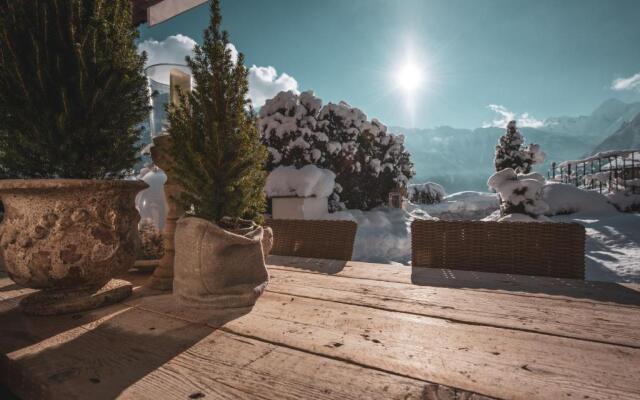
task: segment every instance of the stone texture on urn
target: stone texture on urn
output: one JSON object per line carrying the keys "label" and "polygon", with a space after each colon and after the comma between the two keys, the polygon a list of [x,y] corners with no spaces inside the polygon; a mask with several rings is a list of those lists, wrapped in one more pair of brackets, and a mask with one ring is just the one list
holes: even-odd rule
{"label": "stone texture on urn", "polygon": [[[9,277],[20,285],[45,291],[35,295],[43,303],[47,303],[47,295],[56,292],[58,300],[60,292],[72,292],[80,296],[92,294],[107,284],[115,276],[125,272],[134,264],[138,240],[137,229],[139,218],[134,201],[135,195],[148,185],[140,181],[76,180],[55,179],[51,180],[0,180],[0,195],[5,208],[5,214],[0,229],[0,248]],[[51,299],[51,313],[56,313],[55,300]],[[46,305],[42,310],[46,313]]]}
{"label": "stone texture on urn", "polygon": [[206,220],[193,217],[186,217],[179,220],[176,232],[176,262],[174,286],[174,294],[181,301],[191,306],[215,309],[250,308],[265,289],[269,279],[264,259],[271,249],[273,241],[272,229],[256,225],[249,221],[244,221],[244,226],[239,229],[227,230]]}

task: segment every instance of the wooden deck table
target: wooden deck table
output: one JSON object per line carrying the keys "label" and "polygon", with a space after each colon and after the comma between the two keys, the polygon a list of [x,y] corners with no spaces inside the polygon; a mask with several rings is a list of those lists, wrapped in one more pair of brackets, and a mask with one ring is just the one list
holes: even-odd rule
{"label": "wooden deck table", "polygon": [[170,296],[140,286],[149,276],[131,273],[126,276],[136,284],[134,295],[123,303],[84,313],[52,317],[26,317],[16,308],[20,297],[29,292],[0,275],[0,380],[16,394],[23,398],[88,399],[126,398],[131,399],[211,399],[215,398],[306,399],[363,399],[386,398],[459,399],[640,399],[640,294],[638,285],[626,285],[325,260],[270,256],[269,265],[271,280],[267,291],[249,313],[221,314],[183,307]]}

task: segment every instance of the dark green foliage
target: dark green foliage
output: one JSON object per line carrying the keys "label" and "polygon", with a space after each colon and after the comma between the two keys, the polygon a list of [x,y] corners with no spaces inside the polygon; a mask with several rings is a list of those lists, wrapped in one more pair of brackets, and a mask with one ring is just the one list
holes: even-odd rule
{"label": "dark green foliage", "polygon": [[215,0],[212,4],[210,25],[205,32],[203,46],[196,46],[194,59],[187,58],[196,85],[191,93],[182,95],[180,106],[170,106],[168,110],[169,132],[172,136],[174,144],[175,171],[179,182],[184,190],[178,201],[196,216],[218,222],[224,217],[258,219],[265,203],[264,192],[265,174],[263,170],[267,152],[260,143],[254,113],[249,107],[247,70],[243,63],[243,55],[239,54],[235,64],[228,46],[228,33],[220,30],[221,17],[219,2]]}
{"label": "dark green foliage", "polygon": [[134,41],[138,34],[132,24],[131,0],[0,0],[0,162],[6,176],[28,178],[118,178],[134,165],[137,157],[137,142],[140,132],[139,124],[148,114],[148,96],[145,78],[143,74],[144,56],[137,55]]}

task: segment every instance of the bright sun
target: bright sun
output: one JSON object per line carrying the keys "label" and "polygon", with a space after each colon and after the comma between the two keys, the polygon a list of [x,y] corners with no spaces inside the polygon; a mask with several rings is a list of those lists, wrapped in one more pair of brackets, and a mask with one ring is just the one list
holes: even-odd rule
{"label": "bright sun", "polygon": [[422,86],[424,79],[423,72],[421,68],[416,65],[412,63],[408,63],[398,69],[395,76],[396,83],[400,89],[406,92],[412,92],[418,89]]}

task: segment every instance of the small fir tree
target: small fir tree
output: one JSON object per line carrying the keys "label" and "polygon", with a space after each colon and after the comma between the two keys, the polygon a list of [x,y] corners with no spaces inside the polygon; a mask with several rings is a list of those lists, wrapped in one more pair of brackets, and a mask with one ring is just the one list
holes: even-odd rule
{"label": "small fir tree", "polygon": [[530,173],[533,165],[544,162],[545,155],[536,144],[531,144],[527,147],[523,147],[524,140],[516,125],[516,121],[510,121],[507,126],[505,135],[499,138],[499,145],[496,146],[494,162],[496,172],[509,168],[513,169],[516,173],[525,174]]}
{"label": "small fir tree", "polygon": [[148,114],[148,103],[147,83],[143,73],[145,57],[137,54],[134,42],[138,34],[132,23],[131,0],[0,0],[0,166],[2,177],[35,178],[121,178],[134,164],[137,158],[137,144],[140,133],[140,124]]}
{"label": "small fir tree", "polygon": [[544,177],[538,173],[518,174],[511,168],[507,168],[493,174],[489,179],[487,183],[489,187],[499,193],[501,203],[500,210],[502,216],[513,214],[522,214],[538,220],[549,209],[547,204],[543,198],[543,189],[545,182]]}
{"label": "small fir tree", "polygon": [[210,26],[205,30],[203,46],[195,46],[195,55],[193,59],[187,57],[187,62],[193,73],[196,88],[190,93],[181,95],[180,105],[168,107],[169,132],[173,139],[176,177],[184,190],[177,201],[194,215],[218,223],[225,217],[259,219],[265,203],[264,194],[265,173],[263,169],[266,158],[266,150],[260,142],[255,116],[248,99],[248,87],[247,70],[243,63],[244,57],[240,53],[235,63],[228,45],[229,41],[227,31],[221,31],[221,14],[218,0],[211,2]]}

